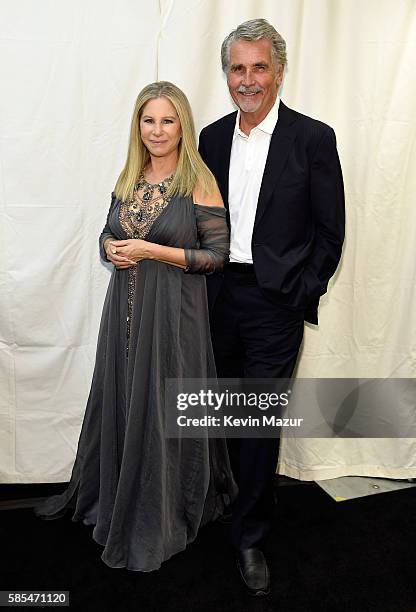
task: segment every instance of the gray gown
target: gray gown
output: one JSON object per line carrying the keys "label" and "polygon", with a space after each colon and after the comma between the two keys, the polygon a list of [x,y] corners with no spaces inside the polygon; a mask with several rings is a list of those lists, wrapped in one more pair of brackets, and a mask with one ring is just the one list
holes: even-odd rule
{"label": "gray gown", "polygon": [[200,526],[217,518],[235,497],[236,492],[224,439],[170,439],[164,437],[164,378],[210,378],[216,375],[209,327],[205,275],[221,268],[228,256],[229,241],[224,209],[193,204],[190,197],[174,196],[160,213],[141,224],[113,194],[106,225],[100,237],[100,257],[106,259],[103,243],[108,236],[123,239],[140,236],[151,242],[185,248],[187,268],[183,269],[156,261],[144,260],[129,271],[113,269],[102,313],[93,378],[69,486],[63,494],[49,498],[35,508],[35,513],[45,519],[57,518],[68,510],[72,511],[72,520],[94,525],[93,538],[104,547],[102,560],[111,567],[147,571],[158,569],[163,561],[185,548],[196,536]]}

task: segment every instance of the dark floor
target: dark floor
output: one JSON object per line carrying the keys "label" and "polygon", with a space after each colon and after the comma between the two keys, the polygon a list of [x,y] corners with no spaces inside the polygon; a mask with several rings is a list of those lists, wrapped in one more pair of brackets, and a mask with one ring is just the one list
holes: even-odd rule
{"label": "dark floor", "polygon": [[[165,563],[159,571],[146,574],[119,569],[110,569],[100,559],[101,547],[92,540],[90,529],[67,518],[45,522],[35,517],[30,508],[6,510],[6,500],[14,499],[17,506],[25,488],[0,486],[0,539],[1,547],[0,590],[70,590],[70,609],[116,612],[120,611],[243,612],[247,611],[316,612],[416,612],[416,490],[412,489],[336,503],[315,484],[295,486],[278,486],[276,492],[277,500],[275,528],[267,548],[272,580],[272,594],[264,600],[249,598],[242,589],[226,537],[226,527],[217,523],[203,528],[197,540],[185,551]],[[31,493],[42,494],[39,489],[33,488]]]}

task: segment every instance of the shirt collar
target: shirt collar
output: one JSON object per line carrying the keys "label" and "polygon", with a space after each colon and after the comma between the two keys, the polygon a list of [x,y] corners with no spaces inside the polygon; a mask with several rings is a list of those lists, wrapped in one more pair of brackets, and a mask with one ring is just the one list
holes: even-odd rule
{"label": "shirt collar", "polygon": [[[268,113],[261,123],[256,126],[253,130],[260,130],[270,135],[272,134],[276,126],[278,119],[278,114],[280,101],[280,97],[278,95],[273,106]],[[234,133],[234,139],[237,134],[247,139],[249,137],[243,132],[242,132],[239,126],[240,122],[240,111],[238,108],[236,119]]]}

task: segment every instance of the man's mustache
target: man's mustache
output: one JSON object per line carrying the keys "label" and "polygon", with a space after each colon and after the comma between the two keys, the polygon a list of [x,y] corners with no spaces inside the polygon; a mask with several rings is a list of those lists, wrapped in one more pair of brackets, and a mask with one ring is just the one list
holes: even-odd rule
{"label": "man's mustache", "polygon": [[257,87],[254,88],[250,87],[246,87],[241,85],[236,89],[237,93],[241,93],[244,94],[251,93],[255,94],[256,93],[260,93],[264,91],[263,88]]}

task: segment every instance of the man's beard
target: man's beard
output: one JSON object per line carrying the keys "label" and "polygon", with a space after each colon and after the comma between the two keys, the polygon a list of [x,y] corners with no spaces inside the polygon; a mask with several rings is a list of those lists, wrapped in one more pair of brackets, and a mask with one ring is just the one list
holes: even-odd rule
{"label": "man's beard", "polygon": [[[256,112],[260,106],[263,98],[246,97],[241,95],[237,97],[238,103],[239,108],[244,112]],[[236,94],[242,94],[253,93],[251,94],[262,93],[264,90],[258,87],[252,88],[241,86],[236,90]]]}

